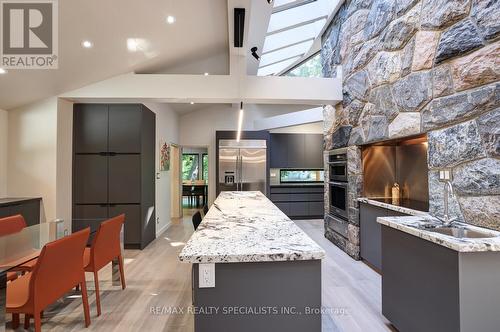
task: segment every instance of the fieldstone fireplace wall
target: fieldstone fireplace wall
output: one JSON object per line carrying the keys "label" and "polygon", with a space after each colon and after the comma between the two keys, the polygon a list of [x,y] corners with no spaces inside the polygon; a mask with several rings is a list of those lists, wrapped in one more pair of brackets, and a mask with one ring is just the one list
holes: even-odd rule
{"label": "fieldstone fireplace wall", "polygon": [[357,146],[361,144],[424,133],[428,133],[428,154],[430,213],[441,217],[443,213],[443,184],[438,181],[438,172],[442,169],[452,169],[455,198],[451,203],[452,213],[458,219],[469,223],[500,230],[500,0],[346,0],[323,36],[322,59],[324,77],[336,76],[337,65],[342,67],[344,96],[342,104],[325,107],[325,150],[349,146],[349,219],[346,232],[338,232],[338,226],[325,217],[325,236],[355,258],[359,258],[359,227],[357,198],[362,194],[362,178],[361,155]]}

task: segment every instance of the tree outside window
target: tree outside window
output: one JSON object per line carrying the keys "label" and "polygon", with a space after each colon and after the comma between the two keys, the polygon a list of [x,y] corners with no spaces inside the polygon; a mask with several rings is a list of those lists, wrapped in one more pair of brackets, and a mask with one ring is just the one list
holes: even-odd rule
{"label": "tree outside window", "polygon": [[182,157],[182,180],[193,181],[193,180],[197,180],[199,177],[199,155],[197,154],[183,154]]}
{"label": "tree outside window", "polygon": [[318,53],[285,74],[285,76],[302,77],[322,77],[322,71],[321,58],[320,53]]}
{"label": "tree outside window", "polygon": [[206,181],[208,180],[208,154],[203,154],[202,157],[202,179]]}

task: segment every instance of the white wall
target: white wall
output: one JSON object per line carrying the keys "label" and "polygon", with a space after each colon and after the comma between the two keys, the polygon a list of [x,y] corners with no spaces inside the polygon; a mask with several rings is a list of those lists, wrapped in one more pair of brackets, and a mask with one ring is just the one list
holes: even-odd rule
{"label": "white wall", "polygon": [[[215,150],[216,146],[215,137],[216,130],[237,130],[238,113],[239,105],[233,107],[216,105],[218,106],[212,106],[182,115],[180,119],[179,133],[180,143],[183,146],[208,146],[209,164],[209,203],[213,202],[216,194],[215,181],[215,165],[216,155]],[[268,107],[261,105],[246,105],[245,109],[243,125],[243,130],[255,130],[254,125],[254,120],[286,113],[298,110],[293,106],[290,108],[277,105],[271,105]]]}
{"label": "white wall", "polygon": [[57,130],[56,161],[56,217],[65,221],[65,227],[71,230],[72,210],[72,163],[73,157],[72,153],[73,125],[73,103],[62,99],[58,99],[57,110]]}
{"label": "white wall", "polygon": [[8,114],[5,110],[0,110],[0,197],[4,197],[7,196],[7,165],[8,143],[7,145],[8,139]]}
{"label": "white wall", "polygon": [[49,221],[56,218],[56,177],[57,165],[56,161],[57,147],[57,97],[51,98],[8,111],[8,137],[7,188],[8,196],[15,197],[42,197],[43,200],[41,214],[42,221]]}
{"label": "white wall", "polygon": [[156,113],[156,163],[155,161],[157,175],[156,186],[156,215],[157,219],[156,230],[157,235],[161,234],[169,225],[171,220],[171,171],[163,172],[159,172],[159,148],[160,140],[162,139],[168,143],[179,144],[179,116],[171,108],[168,104],[146,103],[145,105],[151,110]]}

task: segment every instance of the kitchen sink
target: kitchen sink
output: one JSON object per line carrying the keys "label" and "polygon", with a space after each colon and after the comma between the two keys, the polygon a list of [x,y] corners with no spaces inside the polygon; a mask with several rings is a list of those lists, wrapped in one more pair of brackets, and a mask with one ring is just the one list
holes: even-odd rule
{"label": "kitchen sink", "polygon": [[489,233],[473,230],[457,227],[435,227],[437,228],[427,229],[429,231],[459,238],[492,238],[497,236]]}

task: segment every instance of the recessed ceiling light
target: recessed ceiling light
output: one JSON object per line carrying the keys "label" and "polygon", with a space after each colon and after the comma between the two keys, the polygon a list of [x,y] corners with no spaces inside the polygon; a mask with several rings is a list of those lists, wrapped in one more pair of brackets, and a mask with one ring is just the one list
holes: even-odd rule
{"label": "recessed ceiling light", "polygon": [[136,52],[138,49],[139,44],[137,40],[138,39],[133,38],[129,38],[128,40],[127,38],[127,46],[128,50],[132,52]]}
{"label": "recessed ceiling light", "polygon": [[92,42],[88,40],[84,40],[82,43],[82,47],[87,48],[91,48],[93,47],[93,43]]}
{"label": "recessed ceiling light", "polygon": [[206,72],[205,71],[204,76],[208,76],[209,74],[210,73]]}
{"label": "recessed ceiling light", "polygon": [[196,104],[192,101],[189,103],[192,105]]}
{"label": "recessed ceiling light", "polygon": [[171,24],[175,23],[176,19],[174,16],[170,15],[168,15],[166,19],[166,22],[169,24]]}
{"label": "recessed ceiling light", "polygon": [[3,68],[0,68],[0,74],[6,74],[7,72],[8,71]]}

